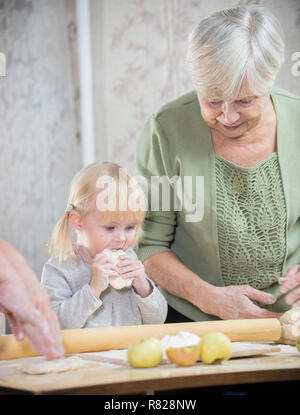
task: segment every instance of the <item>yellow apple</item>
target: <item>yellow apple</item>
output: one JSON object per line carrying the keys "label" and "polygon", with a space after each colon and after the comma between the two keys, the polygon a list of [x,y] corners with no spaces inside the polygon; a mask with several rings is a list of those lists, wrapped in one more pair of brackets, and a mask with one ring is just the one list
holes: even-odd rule
{"label": "yellow apple", "polygon": [[217,362],[224,361],[230,359],[232,352],[232,345],[230,340],[225,334],[218,332],[212,332],[203,336],[200,343],[200,352],[199,356],[201,361],[207,364],[211,364]]}
{"label": "yellow apple", "polygon": [[157,366],[161,362],[163,355],[163,351],[159,340],[153,337],[151,337],[140,341],[129,346],[127,354],[128,361],[131,366],[138,368],[149,368]]}
{"label": "yellow apple", "polygon": [[300,336],[297,337],[296,347],[299,352],[300,352]]}

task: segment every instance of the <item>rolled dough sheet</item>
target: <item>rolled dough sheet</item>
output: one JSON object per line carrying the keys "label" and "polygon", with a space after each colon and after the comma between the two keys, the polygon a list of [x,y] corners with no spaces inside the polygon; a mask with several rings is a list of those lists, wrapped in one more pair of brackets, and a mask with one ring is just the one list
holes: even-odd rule
{"label": "rolled dough sheet", "polygon": [[20,370],[25,373],[34,375],[50,373],[56,373],[74,370],[81,368],[86,366],[86,361],[77,356],[72,356],[70,357],[62,358],[60,359],[36,361],[29,361],[24,363],[20,366]]}

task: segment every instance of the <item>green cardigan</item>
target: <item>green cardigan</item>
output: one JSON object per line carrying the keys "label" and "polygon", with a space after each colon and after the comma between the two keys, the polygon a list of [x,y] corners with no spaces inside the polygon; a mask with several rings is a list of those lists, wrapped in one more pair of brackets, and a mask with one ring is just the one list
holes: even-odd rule
{"label": "green cardigan", "polygon": [[[137,252],[139,257],[143,261],[155,253],[171,250],[189,269],[214,286],[224,286],[221,274],[218,246],[216,208],[215,155],[212,143],[210,130],[202,117],[199,103],[195,92],[191,92],[164,106],[148,120],[138,140],[136,157],[137,163],[137,175],[146,178],[149,184],[151,176],[168,176],[170,179],[175,176],[180,176],[183,182],[185,176],[204,176],[204,213],[201,221],[195,222],[187,222],[184,215],[190,211],[148,211],[144,224],[145,236]],[[287,210],[286,247],[285,259],[282,265],[282,276],[291,265],[300,264],[300,97],[274,87],[271,93],[277,116],[277,148]],[[169,304],[181,313],[196,321],[207,320],[214,320],[219,318],[204,313],[188,301],[176,296],[161,288]],[[277,283],[263,290],[274,295],[277,299],[276,303],[270,306],[264,306],[270,310],[283,312],[288,309]]]}

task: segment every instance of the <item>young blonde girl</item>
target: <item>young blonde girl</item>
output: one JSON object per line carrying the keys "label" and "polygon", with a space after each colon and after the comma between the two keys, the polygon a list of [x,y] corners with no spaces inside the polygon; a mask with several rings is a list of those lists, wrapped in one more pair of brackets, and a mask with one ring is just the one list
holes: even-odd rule
{"label": "young blonde girl", "polygon": [[[55,227],[48,245],[51,258],[44,264],[41,281],[50,296],[51,304],[57,314],[62,329],[164,323],[167,312],[167,302],[155,285],[145,274],[143,265],[138,259],[134,250],[142,236],[142,224],[146,211],[146,202],[143,192],[134,179],[128,175],[126,170],[114,163],[94,163],[80,170],[72,180],[66,211]],[[132,279],[132,285],[121,290],[113,289],[108,280],[111,275]],[[120,256],[117,264],[103,251],[108,249],[113,250],[122,250],[126,253]]]}

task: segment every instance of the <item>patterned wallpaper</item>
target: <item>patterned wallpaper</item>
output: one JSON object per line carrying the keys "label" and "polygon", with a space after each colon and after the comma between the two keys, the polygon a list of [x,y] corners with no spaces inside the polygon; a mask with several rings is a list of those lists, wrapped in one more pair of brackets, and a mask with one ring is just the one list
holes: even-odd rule
{"label": "patterned wallpaper", "polygon": [[257,3],[269,8],[280,20],[286,34],[286,62],[277,79],[277,85],[300,95],[300,77],[292,76],[292,54],[300,49],[300,5],[298,0],[264,0],[258,1],[234,0],[102,0],[91,0],[92,14],[95,102],[95,123],[97,158],[118,161],[134,173],[135,145],[138,134],[148,117],[162,105],[193,88],[186,69],[185,59],[187,36],[193,26],[209,14],[223,8],[233,7],[240,4]]}
{"label": "patterned wallpaper", "polygon": [[[68,185],[73,175],[80,167],[81,154],[80,147],[79,96],[76,42],[75,0],[0,0],[0,50],[7,56],[7,77],[0,77],[0,141],[1,145],[0,160],[0,235],[20,250],[38,275],[48,255],[43,242],[48,239],[53,226],[64,210]],[[205,16],[218,9],[252,2],[245,0],[125,0],[90,0],[91,8],[94,96],[95,100],[96,159],[117,161],[134,173],[135,145],[138,134],[150,114],[168,101],[193,88],[185,67],[186,38],[192,27]],[[300,19],[300,6],[298,0],[262,0],[257,2],[270,8],[280,19],[286,33],[286,63],[278,78],[278,85],[300,94],[300,77],[292,74],[292,54],[299,51]]]}
{"label": "patterned wallpaper", "polygon": [[5,53],[7,60],[7,77],[0,77],[0,141],[1,145],[0,158],[0,235],[20,250],[39,277],[42,267],[48,255],[44,242],[48,239],[54,224],[65,208],[67,187],[72,176],[79,167],[80,144],[76,135],[76,130],[71,58],[69,42],[69,14],[65,2],[60,0],[5,0],[0,2],[0,51]]}

